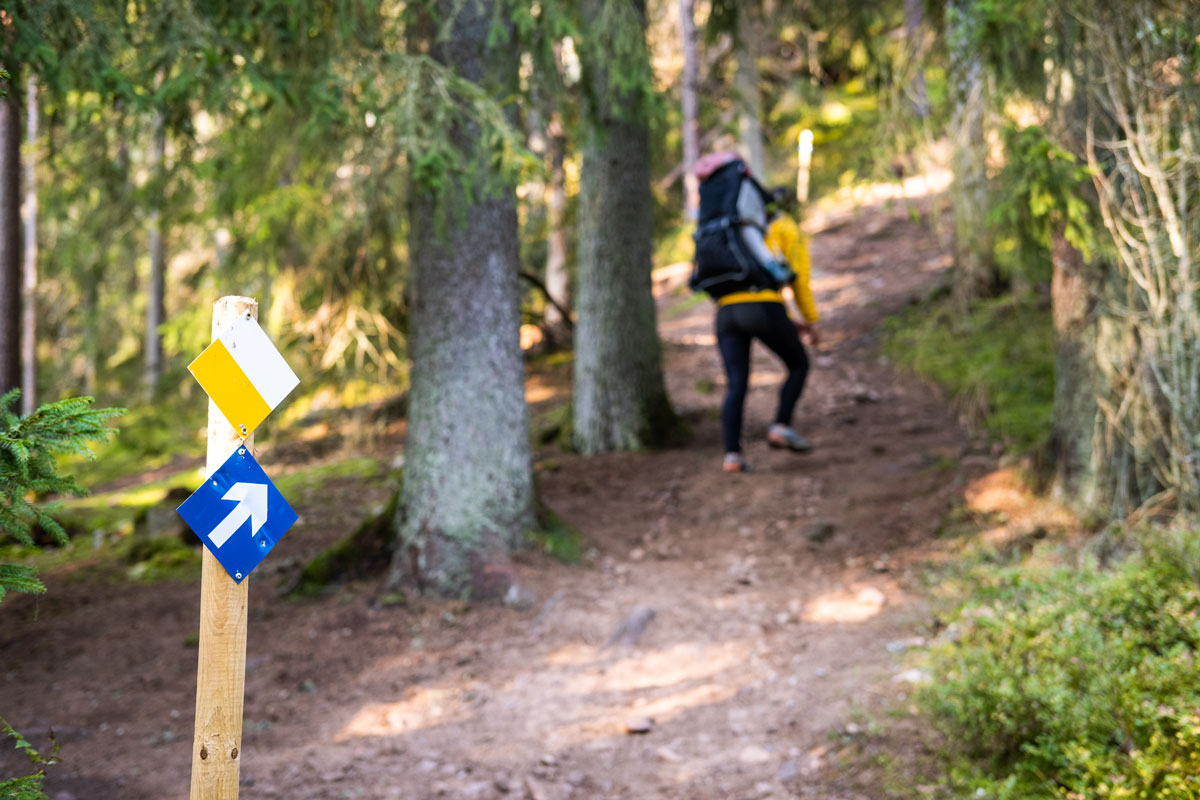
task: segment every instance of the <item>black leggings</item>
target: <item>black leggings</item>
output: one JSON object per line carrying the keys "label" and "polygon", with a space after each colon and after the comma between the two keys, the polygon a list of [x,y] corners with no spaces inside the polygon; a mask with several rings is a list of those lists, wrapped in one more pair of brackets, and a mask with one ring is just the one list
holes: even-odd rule
{"label": "black leggings", "polygon": [[775,422],[790,427],[794,410],[805,385],[809,364],[807,355],[796,328],[789,318],[783,304],[778,302],[752,302],[733,304],[719,308],[716,318],[716,335],[727,378],[727,390],[722,413],[725,452],[740,452],[744,404],[749,383],[751,346],[753,339],[758,338],[783,361],[789,371],[781,390]]}

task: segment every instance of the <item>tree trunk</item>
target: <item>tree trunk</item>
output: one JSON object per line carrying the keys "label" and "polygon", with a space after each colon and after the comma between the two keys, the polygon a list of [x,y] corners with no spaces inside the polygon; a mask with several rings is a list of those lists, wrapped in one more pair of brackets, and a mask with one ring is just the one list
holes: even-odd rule
{"label": "tree trunk", "polygon": [[687,221],[692,222],[698,218],[699,206],[699,181],[694,172],[695,165],[699,157],[700,141],[699,135],[697,90],[698,82],[698,69],[693,0],[680,0],[681,34],[684,63],[681,84],[683,172],[685,192],[685,213]]}
{"label": "tree trunk", "polygon": [[[568,233],[565,225],[566,207],[565,166],[566,141],[565,130],[560,116],[556,113],[551,115],[547,131],[548,158],[550,167],[547,200],[547,239],[546,284],[547,292],[559,306],[569,310]],[[555,344],[565,346],[570,342],[569,321],[564,319],[557,306],[552,303],[546,306],[545,320],[548,333]]]}
{"label": "tree trunk", "polygon": [[36,380],[36,343],[37,227],[36,156],[34,149],[38,136],[37,79],[31,74],[27,80],[27,147],[25,163],[24,242],[24,270],[22,336],[22,413],[29,414],[35,410],[37,403]]}
{"label": "tree trunk", "polygon": [[[640,448],[658,442],[671,428],[675,419],[664,388],[651,279],[652,233],[652,206],[648,123],[633,98],[611,96],[607,63],[591,64],[591,92],[597,103],[588,116],[581,174],[576,346],[574,377],[574,442],[586,454]],[[585,20],[595,20],[600,12],[601,0],[584,2]],[[633,1],[644,25],[645,0]]]}
{"label": "tree trunk", "polygon": [[922,120],[929,116],[930,108],[924,70],[921,61],[923,54],[922,37],[923,39],[924,4],[925,0],[905,0],[905,12],[906,44],[912,77],[910,96],[914,114]]}
{"label": "tree trunk", "polygon": [[1082,254],[1059,236],[1052,247],[1053,275],[1051,291],[1055,342],[1055,386],[1051,450],[1055,464],[1055,491],[1070,503],[1084,509],[1094,509],[1098,502],[1098,470],[1103,468],[1095,442],[1099,409],[1097,398],[1101,393],[1101,377],[1096,369],[1095,324],[1092,315],[1094,304]]}
{"label": "tree trunk", "polygon": [[950,194],[955,217],[953,297],[963,309],[973,301],[992,294],[996,282],[991,239],[987,220],[989,209],[986,164],[988,151],[985,136],[985,119],[987,107],[986,77],[981,59],[973,46],[972,28],[977,22],[974,17],[974,0],[949,0],[947,7],[947,36],[951,62],[949,73],[952,114],[951,124],[953,181]]}
{"label": "tree trunk", "polygon": [[757,64],[757,50],[758,38],[757,21],[752,2],[741,0],[737,5],[737,37],[735,87],[739,109],[739,139],[746,162],[755,177],[762,181],[766,181],[763,133],[761,125],[760,76]]}
{"label": "tree trunk", "polygon": [[162,213],[165,202],[165,120],[163,111],[159,110],[155,115],[150,163],[150,173],[155,189],[150,210],[148,241],[150,261],[146,315],[144,386],[146,396],[151,399],[157,391],[163,371],[161,326],[165,320],[165,297],[166,244],[163,230]]}
{"label": "tree trunk", "polygon": [[21,354],[20,339],[22,284],[20,196],[20,152],[21,134],[19,101],[11,86],[17,83],[15,74],[8,91],[0,101],[0,395],[21,385]]}
{"label": "tree trunk", "polygon": [[[522,357],[519,344],[518,228],[514,186],[488,192],[486,158],[474,155],[466,165],[471,192],[452,178],[437,194],[414,182],[410,191],[410,234],[411,265],[409,339],[412,367],[402,506],[396,520],[397,540],[389,584],[415,583],[420,590],[450,596],[492,597],[504,594],[514,583],[506,554],[520,546],[532,522],[533,485]],[[455,14],[456,0],[437,0],[433,13],[453,21],[446,36],[433,42],[429,52],[438,62],[455,66],[460,75],[503,95],[515,85],[517,58],[509,44],[488,45],[496,12],[494,0],[467,4]],[[481,134],[476,124],[462,124],[445,134],[461,152],[470,153]]]}

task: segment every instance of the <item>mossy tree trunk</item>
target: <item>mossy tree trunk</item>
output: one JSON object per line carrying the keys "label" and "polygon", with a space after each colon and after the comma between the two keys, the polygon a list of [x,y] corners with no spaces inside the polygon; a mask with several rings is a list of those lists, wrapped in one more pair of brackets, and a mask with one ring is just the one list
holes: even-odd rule
{"label": "mossy tree trunk", "polygon": [[1095,438],[1100,430],[1098,397],[1102,395],[1101,376],[1096,367],[1096,321],[1094,317],[1095,302],[1088,267],[1081,253],[1061,237],[1057,237],[1052,246],[1053,275],[1051,289],[1053,323],[1055,331],[1055,383],[1051,453],[1054,463],[1054,490],[1069,503],[1083,510],[1095,510],[1100,501],[1098,487],[1107,482],[1099,473],[1106,467]]}
{"label": "mossy tree trunk", "polygon": [[[1162,70],[1194,46],[1194,29],[1181,25],[1177,8],[1148,3],[1096,4],[1081,1],[1068,5],[1068,13],[1080,22],[1076,51],[1067,60],[1072,73],[1058,76],[1060,137],[1088,160],[1100,220],[1101,258],[1086,267],[1087,320],[1059,338],[1058,381],[1061,400],[1056,407],[1056,441],[1060,444],[1062,482],[1076,503],[1117,519],[1139,509],[1149,514],[1180,513],[1193,519],[1200,511],[1200,320],[1196,305],[1195,254],[1200,251],[1200,208],[1195,201],[1195,187],[1200,184],[1200,126],[1193,111],[1200,96],[1200,80]],[[1078,318],[1080,300],[1070,298],[1069,281],[1056,273],[1082,259],[1059,244],[1056,248],[1055,318],[1058,329]],[[1090,404],[1084,393],[1095,399],[1094,428],[1087,430]],[[1160,33],[1131,37],[1129,31],[1143,28]],[[1090,457],[1090,471],[1070,473]],[[1072,103],[1076,85],[1082,95]]]}
{"label": "mossy tree trunk", "polygon": [[[409,340],[412,368],[402,503],[395,522],[397,537],[389,583],[393,586],[414,584],[422,591],[450,596],[468,595],[482,599],[503,594],[512,583],[507,554],[520,545],[532,522],[533,485],[522,357],[519,344],[519,259],[515,197],[512,185],[495,186],[483,155],[475,154],[464,165],[471,192],[456,178],[447,178],[439,194],[414,181],[410,189],[411,261]],[[438,0],[431,11],[441,20],[453,19],[444,38],[429,36],[431,57],[456,69],[461,76],[503,95],[515,84],[517,57],[502,35],[488,45],[496,12],[495,2],[462,3]],[[481,132],[476,124],[465,123],[446,131],[459,153],[473,153]]]}
{"label": "mossy tree trunk", "polygon": [[21,131],[18,94],[10,89],[16,82],[15,75],[7,93],[0,101],[0,396],[21,384],[20,328],[22,285],[20,194],[20,153]]}
{"label": "mossy tree trunk", "polygon": [[[586,454],[637,449],[656,443],[675,423],[664,386],[651,280],[652,234],[652,207],[648,124],[639,98],[614,92],[610,70],[648,68],[648,54],[644,45],[644,26],[636,31],[641,65],[613,65],[598,57],[589,66],[590,91],[594,102],[586,117],[580,196],[579,247],[573,437],[576,447]],[[598,29],[604,4],[599,0],[584,0],[585,23]],[[626,24],[645,26],[645,0],[617,0],[631,5],[636,13],[620,17]]]}
{"label": "mossy tree trunk", "polygon": [[973,29],[978,23],[974,6],[977,0],[947,0],[947,44],[950,56],[949,83],[952,113],[950,125],[953,179],[950,194],[955,218],[953,296],[960,306],[965,307],[975,300],[993,294],[996,278],[988,217],[990,207],[987,180],[987,146],[985,126],[988,99],[987,78],[982,60],[973,43],[976,39]]}

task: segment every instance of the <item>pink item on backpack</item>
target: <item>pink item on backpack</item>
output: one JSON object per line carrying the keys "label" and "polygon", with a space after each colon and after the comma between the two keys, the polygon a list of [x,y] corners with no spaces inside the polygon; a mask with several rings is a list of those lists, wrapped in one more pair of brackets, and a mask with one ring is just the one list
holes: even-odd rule
{"label": "pink item on backpack", "polygon": [[737,152],[731,151],[724,151],[708,154],[700,158],[697,162],[694,172],[698,179],[703,181],[721,167],[735,160],[739,160],[741,157]]}

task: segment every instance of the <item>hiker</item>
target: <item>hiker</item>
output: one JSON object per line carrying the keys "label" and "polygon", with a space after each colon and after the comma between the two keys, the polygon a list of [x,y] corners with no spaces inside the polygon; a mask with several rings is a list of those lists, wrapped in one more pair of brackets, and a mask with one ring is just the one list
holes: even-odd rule
{"label": "hiker", "polygon": [[[745,400],[749,382],[751,342],[758,338],[784,362],[788,373],[780,393],[776,415],[767,432],[767,445],[801,453],[811,451],[812,445],[790,427],[793,413],[804,387],[808,371],[808,357],[799,335],[803,330],[815,338],[817,314],[808,285],[808,264],[806,242],[793,222],[781,216],[774,236],[769,232],[767,209],[773,198],[750,173],[742,159],[734,151],[707,154],[696,163],[701,198],[694,269],[689,284],[694,291],[705,291],[717,302],[716,333],[728,384],[722,411],[724,449],[723,470],[743,473],[749,468],[742,453],[741,436]],[[790,286],[803,310],[805,322],[791,321],[780,289]],[[802,272],[798,275],[784,258],[791,254]]]}

